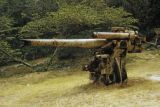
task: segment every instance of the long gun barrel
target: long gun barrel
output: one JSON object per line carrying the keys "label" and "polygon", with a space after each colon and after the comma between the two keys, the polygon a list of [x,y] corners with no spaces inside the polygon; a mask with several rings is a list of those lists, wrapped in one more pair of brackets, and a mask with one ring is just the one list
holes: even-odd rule
{"label": "long gun barrel", "polygon": [[21,40],[25,42],[25,44],[35,46],[46,46],[61,47],[71,47],[86,48],[97,48],[102,46],[106,44],[107,43],[106,39],[23,39]]}
{"label": "long gun barrel", "polygon": [[103,46],[107,44],[109,42],[106,40],[123,40],[135,38],[137,37],[134,32],[128,33],[122,33],[106,32],[94,32],[94,34],[95,38],[93,39],[22,39],[22,41],[24,41],[28,46],[28,44],[34,46],[44,46],[61,47],[70,47],[87,48],[98,48]]}

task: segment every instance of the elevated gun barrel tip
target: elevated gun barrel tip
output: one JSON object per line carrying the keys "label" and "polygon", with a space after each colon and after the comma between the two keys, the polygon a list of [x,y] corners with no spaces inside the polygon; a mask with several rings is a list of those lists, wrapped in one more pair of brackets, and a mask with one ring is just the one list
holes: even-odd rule
{"label": "elevated gun barrel tip", "polygon": [[23,46],[31,46],[33,44],[30,42],[33,42],[29,39],[20,39],[22,40],[19,40],[23,42]]}

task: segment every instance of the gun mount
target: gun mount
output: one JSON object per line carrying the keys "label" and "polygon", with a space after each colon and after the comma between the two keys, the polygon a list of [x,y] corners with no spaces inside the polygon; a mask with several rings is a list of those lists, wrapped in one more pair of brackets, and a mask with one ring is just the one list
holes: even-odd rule
{"label": "gun mount", "polygon": [[93,58],[89,64],[84,66],[83,69],[85,71],[89,71],[90,73],[90,79],[94,82],[102,82],[106,85],[108,85],[114,83],[122,83],[128,79],[125,64],[126,66],[126,56],[128,52],[141,52],[142,48],[141,49],[142,42],[141,38],[138,36],[138,32],[136,31],[125,29],[121,27],[119,27],[116,31],[116,28],[112,29],[113,32],[94,32],[94,38],[92,39],[23,39],[24,42],[33,46],[44,46],[63,47],[69,47],[88,48],[96,48],[95,56]]}

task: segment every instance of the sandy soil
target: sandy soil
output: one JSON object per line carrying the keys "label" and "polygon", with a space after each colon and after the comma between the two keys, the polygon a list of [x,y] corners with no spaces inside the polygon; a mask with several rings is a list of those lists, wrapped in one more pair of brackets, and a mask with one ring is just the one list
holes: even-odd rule
{"label": "sandy soil", "polygon": [[67,70],[63,72],[56,72],[56,73],[52,71],[43,73],[34,73],[23,75],[14,76],[9,78],[0,78],[0,107],[160,107],[160,79],[159,81],[160,75],[160,55],[147,52],[140,54],[133,54],[128,56],[133,60],[127,65],[129,79],[128,84],[124,84],[123,86],[117,85],[113,85],[106,87],[107,86],[92,84],[88,79],[88,73],[80,71],[75,68]]}

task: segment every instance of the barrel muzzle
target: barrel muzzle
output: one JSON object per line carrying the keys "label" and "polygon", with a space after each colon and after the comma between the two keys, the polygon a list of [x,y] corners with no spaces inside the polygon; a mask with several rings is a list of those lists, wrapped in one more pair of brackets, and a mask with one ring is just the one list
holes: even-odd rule
{"label": "barrel muzzle", "polygon": [[19,40],[23,42],[23,46],[31,46],[31,41],[30,41],[26,39],[20,39],[22,40]]}

